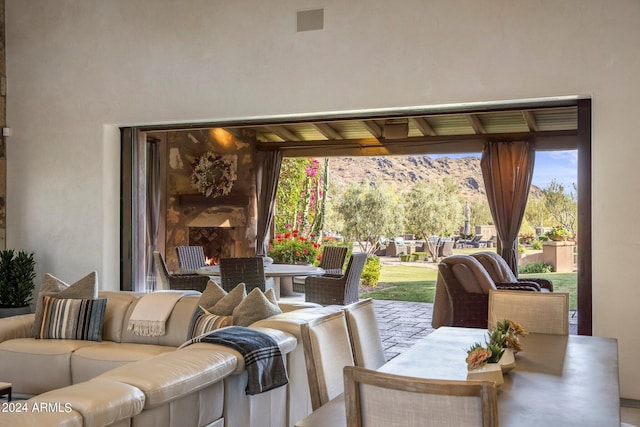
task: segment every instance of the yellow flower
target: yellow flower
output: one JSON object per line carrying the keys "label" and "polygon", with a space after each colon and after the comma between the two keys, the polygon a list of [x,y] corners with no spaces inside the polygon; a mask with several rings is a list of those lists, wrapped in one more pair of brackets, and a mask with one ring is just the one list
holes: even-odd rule
{"label": "yellow flower", "polygon": [[523,336],[528,334],[528,333],[522,325],[516,322],[509,320],[509,328],[513,335],[518,336]]}
{"label": "yellow flower", "polygon": [[516,353],[522,350],[522,346],[517,336],[515,335],[510,334],[506,336],[506,347],[512,349],[514,353]]}

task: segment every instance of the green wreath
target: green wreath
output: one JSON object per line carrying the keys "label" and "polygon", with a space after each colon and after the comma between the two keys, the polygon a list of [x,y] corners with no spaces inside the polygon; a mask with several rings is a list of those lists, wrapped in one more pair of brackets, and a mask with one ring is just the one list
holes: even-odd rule
{"label": "green wreath", "polygon": [[192,186],[198,191],[208,197],[217,197],[229,194],[237,177],[237,156],[228,154],[224,155],[219,154],[213,151],[209,151],[194,160],[191,178]]}

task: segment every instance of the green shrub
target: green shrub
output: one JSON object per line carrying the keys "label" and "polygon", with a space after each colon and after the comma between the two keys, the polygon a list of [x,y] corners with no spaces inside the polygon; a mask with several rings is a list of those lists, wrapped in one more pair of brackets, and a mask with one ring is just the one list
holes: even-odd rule
{"label": "green shrub", "polygon": [[536,240],[531,243],[531,248],[537,250],[543,249],[542,248],[542,243],[540,240]]}
{"label": "green shrub", "polygon": [[417,259],[422,261],[427,259],[428,258],[428,254],[425,252],[414,252],[414,254],[413,254]]}
{"label": "green shrub", "polygon": [[538,273],[549,273],[553,272],[553,267],[550,265],[543,262],[535,262],[519,267],[519,273],[523,274]]}
{"label": "green shrub", "polygon": [[376,256],[369,256],[363,270],[361,277],[361,283],[366,286],[369,286],[376,287],[380,278],[380,273],[382,265],[378,257]]}
{"label": "green shrub", "polygon": [[412,255],[410,254],[401,254],[400,256],[400,260],[403,262],[408,262],[412,261]]}

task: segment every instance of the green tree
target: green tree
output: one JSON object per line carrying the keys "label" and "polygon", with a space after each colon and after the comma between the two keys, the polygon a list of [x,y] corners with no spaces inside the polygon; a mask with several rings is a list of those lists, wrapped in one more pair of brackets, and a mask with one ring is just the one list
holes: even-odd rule
{"label": "green tree", "polygon": [[464,223],[464,203],[456,183],[450,179],[446,179],[442,182],[419,182],[405,195],[406,229],[421,238],[427,238],[432,235],[449,236],[456,233]]}
{"label": "green tree", "polygon": [[372,254],[376,251],[382,236],[395,236],[402,232],[403,209],[393,192],[384,186],[379,187],[366,184],[351,185],[347,188],[337,204],[336,209],[344,225],[342,233],[347,241],[354,241],[358,243],[362,251]]}
{"label": "green tree", "polygon": [[276,195],[276,233],[282,233],[290,228],[295,227],[297,214],[297,210],[303,183],[305,178],[305,169],[308,159],[300,158],[283,158],[281,168]]}
{"label": "green tree", "polygon": [[539,228],[548,227],[554,225],[555,221],[547,209],[545,197],[540,198],[532,197],[530,194],[525,211],[524,218],[531,226]]}
{"label": "green tree", "polygon": [[572,235],[575,235],[577,218],[577,197],[576,199],[577,188],[575,182],[571,191],[565,191],[565,186],[554,179],[543,191],[545,198],[545,205],[548,211],[557,225],[562,225],[565,229],[569,230]]}
{"label": "green tree", "polygon": [[[475,201],[470,203],[470,210],[471,214],[470,222],[472,227],[476,225],[494,225],[489,206],[488,201],[484,200],[482,201]],[[473,233],[473,227],[472,230]]]}

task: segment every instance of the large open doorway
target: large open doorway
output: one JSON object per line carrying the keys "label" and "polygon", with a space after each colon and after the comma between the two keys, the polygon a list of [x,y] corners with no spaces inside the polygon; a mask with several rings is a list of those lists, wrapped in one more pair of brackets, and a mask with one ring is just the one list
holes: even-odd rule
{"label": "large open doorway", "polygon": [[[277,117],[197,124],[177,124],[123,129],[122,172],[122,208],[121,281],[124,289],[141,289],[147,269],[146,227],[148,222],[147,182],[148,134],[181,132],[188,139],[196,133],[217,134],[214,139],[232,151],[240,149],[248,150],[241,157],[248,161],[247,174],[242,200],[226,200],[227,204],[244,212],[245,217],[237,222],[240,234],[236,239],[244,239],[248,243],[238,251],[248,253],[255,249],[255,223],[255,186],[252,181],[253,153],[264,151],[280,151],[285,156],[304,157],[409,154],[459,153],[479,150],[488,141],[531,141],[540,149],[578,149],[578,235],[578,308],[580,312],[579,334],[591,334],[591,104],[589,99],[548,100],[474,105],[402,109]],[[204,203],[180,194],[181,209],[189,211],[192,206]],[[179,161],[183,158],[168,150],[166,162]],[[191,224],[197,224],[196,215]]]}

